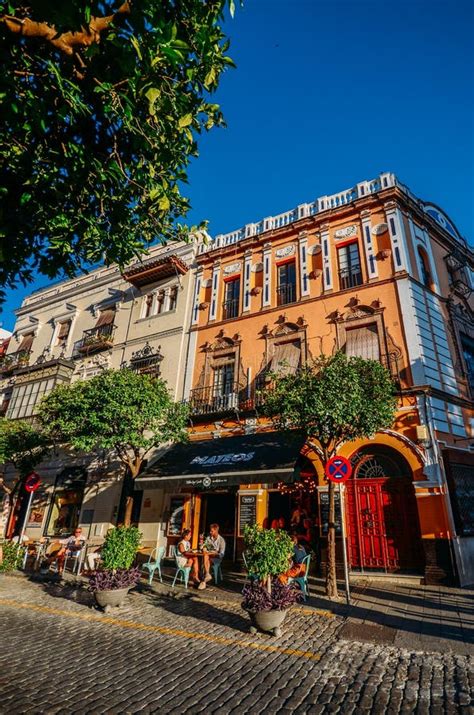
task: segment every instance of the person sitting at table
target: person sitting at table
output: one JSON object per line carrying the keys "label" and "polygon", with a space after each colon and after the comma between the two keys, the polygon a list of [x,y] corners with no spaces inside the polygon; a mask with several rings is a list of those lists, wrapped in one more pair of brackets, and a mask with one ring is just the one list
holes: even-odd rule
{"label": "person sitting at table", "polygon": [[191,573],[194,583],[200,585],[199,576],[199,558],[191,553],[191,529],[185,528],[181,535],[181,539],[177,546],[178,553],[176,557],[177,565],[182,568],[191,567]]}
{"label": "person sitting at table", "polygon": [[211,565],[216,566],[220,565],[224,556],[226,547],[226,543],[223,537],[219,533],[219,525],[216,523],[210,525],[210,533],[205,542],[205,547],[214,555],[204,554],[203,559],[205,574],[204,580],[200,583],[198,588],[201,590],[206,588],[206,583],[212,580],[212,576],[210,574],[210,569]]}
{"label": "person sitting at table", "polygon": [[50,565],[55,561],[57,565],[59,574],[62,574],[64,570],[65,561],[68,556],[74,555],[78,555],[83,546],[86,539],[82,534],[82,529],[78,526],[70,537],[60,540],[59,541],[60,547],[50,558]]}
{"label": "person sitting at table", "polygon": [[299,542],[299,535],[293,533],[292,537],[293,544],[293,552],[290,558],[290,565],[287,571],[278,577],[281,583],[286,584],[288,583],[289,578],[294,578],[302,576],[305,574],[305,566],[303,562],[307,554],[305,549]]}

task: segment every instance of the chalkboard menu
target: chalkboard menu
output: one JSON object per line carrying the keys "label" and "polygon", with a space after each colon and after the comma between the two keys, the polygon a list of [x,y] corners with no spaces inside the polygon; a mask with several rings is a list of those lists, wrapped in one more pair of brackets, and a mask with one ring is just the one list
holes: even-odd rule
{"label": "chalkboard menu", "polygon": [[[329,511],[329,492],[319,492],[320,513],[321,535],[326,537],[328,533]],[[336,535],[341,536],[342,534],[341,515],[340,494],[336,491],[334,492],[335,506],[335,529]]]}
{"label": "chalkboard menu", "polygon": [[257,494],[241,494],[239,498],[239,536],[243,536],[243,530],[246,525],[253,525],[256,523],[257,501]]}
{"label": "chalkboard menu", "polygon": [[184,510],[185,496],[177,496],[175,497],[171,497],[170,502],[170,515],[168,525],[168,536],[180,536],[183,529],[184,515]]}

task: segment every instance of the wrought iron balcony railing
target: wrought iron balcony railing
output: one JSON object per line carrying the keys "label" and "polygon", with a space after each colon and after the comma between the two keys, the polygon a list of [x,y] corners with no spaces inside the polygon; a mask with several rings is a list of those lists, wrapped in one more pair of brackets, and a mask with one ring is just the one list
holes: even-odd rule
{"label": "wrought iron balcony railing", "polygon": [[363,281],[360,266],[355,266],[351,268],[347,268],[339,270],[339,282],[340,290],[343,290],[357,286],[362,284]]}
{"label": "wrought iron balcony railing", "polygon": [[160,364],[163,359],[159,346],[155,351],[147,342],[142,349],[133,353],[129,365],[131,369],[141,374],[145,374],[155,376],[159,376],[160,372]]}
{"label": "wrought iron balcony railing", "polygon": [[277,305],[279,306],[288,304],[292,303],[296,301],[296,284],[292,283],[285,283],[287,284],[282,284],[277,287]]}
{"label": "wrought iron balcony railing", "polygon": [[27,351],[25,350],[3,355],[0,359],[0,374],[9,374],[15,370],[29,365],[31,351]]}
{"label": "wrought iron balcony railing", "polygon": [[239,298],[235,298],[225,301],[223,304],[223,320],[235,318],[239,315]]}
{"label": "wrought iron balcony railing", "polygon": [[241,403],[246,399],[246,392],[242,385],[235,383],[231,383],[223,389],[212,387],[196,388],[191,391],[188,403],[191,415],[206,415],[223,413],[240,409]]}
{"label": "wrought iron balcony railing", "polygon": [[87,353],[87,354],[100,351],[112,347],[113,345],[116,326],[112,324],[107,324],[90,329],[83,332],[83,337],[76,345],[76,350],[80,353]]}

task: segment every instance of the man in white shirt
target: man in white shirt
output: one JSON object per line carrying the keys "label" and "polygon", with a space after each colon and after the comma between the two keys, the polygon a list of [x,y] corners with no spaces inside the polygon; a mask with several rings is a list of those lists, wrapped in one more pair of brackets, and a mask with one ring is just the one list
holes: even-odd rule
{"label": "man in white shirt", "polygon": [[206,587],[206,583],[212,580],[212,576],[210,574],[210,565],[220,565],[224,556],[226,547],[226,543],[223,537],[219,533],[219,525],[215,523],[210,525],[210,534],[205,543],[209,550],[215,553],[217,555],[211,557],[206,554],[203,559],[205,572],[205,577],[198,587],[201,590]]}

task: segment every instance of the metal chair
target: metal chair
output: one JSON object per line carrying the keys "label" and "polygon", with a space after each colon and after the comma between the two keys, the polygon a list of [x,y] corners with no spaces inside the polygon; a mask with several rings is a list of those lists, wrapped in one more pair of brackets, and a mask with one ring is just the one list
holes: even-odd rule
{"label": "metal chair", "polygon": [[186,590],[188,587],[189,576],[192,569],[192,567],[184,566],[179,566],[178,561],[178,557],[180,554],[175,544],[172,548],[172,555],[174,556],[176,564],[176,571],[172,585],[174,587],[177,579],[180,578],[184,583]]}
{"label": "metal chair", "polygon": [[217,562],[219,563],[212,563],[212,566],[211,566],[215,585],[217,585],[219,581],[223,581],[223,577],[221,565],[221,561]]}
{"label": "metal chair", "polygon": [[308,555],[303,559],[302,563],[305,567],[305,571],[303,575],[296,577],[288,579],[288,583],[296,582],[299,586],[303,595],[303,600],[306,601],[310,594],[309,589],[308,578],[310,561],[312,556]]}
{"label": "metal chair", "polygon": [[73,558],[72,574],[80,575],[86,551],[87,551],[87,542],[85,541],[80,549],[73,551],[67,551],[64,560],[63,567],[63,571],[66,571],[67,564],[69,559]]}
{"label": "metal chair", "polygon": [[147,563],[143,564],[142,569],[149,572],[148,581],[149,585],[151,585],[154,575],[155,571],[157,570],[159,574],[159,579],[161,583],[163,582],[162,578],[161,569],[161,563],[165,553],[165,546],[160,546],[160,547],[153,549],[150,555],[149,559]]}

